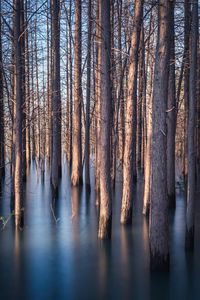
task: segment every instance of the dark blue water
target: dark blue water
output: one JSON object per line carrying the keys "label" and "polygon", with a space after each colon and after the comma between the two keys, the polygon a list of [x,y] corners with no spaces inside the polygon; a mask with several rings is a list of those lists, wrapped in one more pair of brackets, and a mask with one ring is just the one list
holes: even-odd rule
{"label": "dark blue water", "polygon": [[[99,241],[97,237],[98,223],[98,210],[95,205],[95,196],[93,188],[91,194],[86,193],[84,187],[71,189],[67,163],[63,168],[63,174],[59,189],[59,197],[56,201],[52,200],[48,171],[42,179],[40,170],[32,162],[25,190],[24,213],[24,231],[14,231],[14,217],[8,222],[4,230],[0,232],[0,299],[115,299],[200,299],[200,215],[199,194],[197,198],[195,226],[195,249],[193,254],[185,254],[184,248],[185,226],[185,212],[186,206],[184,192],[177,190],[177,206],[175,212],[170,214],[171,258],[169,274],[157,273],[150,273],[149,265],[148,220],[141,215],[142,207],[143,180],[140,179],[135,190],[133,223],[131,227],[120,226],[120,207],[122,187],[120,175],[113,196],[113,218],[112,241]],[[7,218],[11,212],[9,189],[9,178],[6,178],[2,196],[0,200],[0,215]],[[91,175],[94,186],[93,168]]]}

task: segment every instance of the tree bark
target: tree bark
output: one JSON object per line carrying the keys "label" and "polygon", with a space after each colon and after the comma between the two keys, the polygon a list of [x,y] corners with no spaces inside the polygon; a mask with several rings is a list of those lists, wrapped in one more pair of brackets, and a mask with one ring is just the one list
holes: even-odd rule
{"label": "tree bark", "polygon": [[168,92],[167,115],[167,188],[169,204],[169,207],[175,208],[176,204],[175,193],[175,148],[176,116],[176,111],[175,78],[175,53],[174,30],[174,2],[176,1],[171,1],[169,5],[169,14],[170,28],[169,26],[170,34],[170,64],[169,73]]}
{"label": "tree bark", "polygon": [[102,24],[101,31],[101,42],[102,40],[101,49],[101,129],[100,133],[101,143],[101,157],[100,180],[100,209],[99,228],[98,237],[101,239],[111,238],[112,207],[111,185],[110,166],[110,123],[111,101],[110,78],[110,65],[111,43],[110,13],[110,0],[101,0],[101,20]]}
{"label": "tree bark", "polygon": [[2,20],[1,15],[1,2],[0,5],[0,185],[1,183],[1,179],[4,177],[5,173],[5,165],[4,152],[5,152],[4,145],[4,103],[3,86],[3,70],[2,51],[2,38],[1,40],[2,33],[1,24]]}
{"label": "tree bark", "polygon": [[166,149],[167,144],[166,135],[167,128],[166,123],[167,94],[169,62],[169,37],[168,33],[169,29],[168,25],[169,13],[169,0],[159,0],[159,17],[158,32],[157,49],[155,65],[152,106],[152,173],[151,196],[150,221],[150,262],[152,270],[168,270],[169,266],[169,244],[168,221],[167,180]]}
{"label": "tree bark", "polygon": [[88,43],[87,48],[88,46],[87,53],[88,51],[87,64],[87,85],[86,104],[86,116],[85,135],[85,183],[87,188],[90,189],[90,141],[90,92],[91,82],[90,84],[91,78],[91,32],[92,28],[91,9],[91,0],[89,0],[88,3]]}
{"label": "tree bark", "polygon": [[189,111],[188,134],[188,176],[187,197],[187,201],[186,224],[186,229],[185,250],[193,250],[194,244],[194,214],[195,192],[195,140],[194,142],[195,134],[195,121],[196,99],[196,84],[197,68],[196,70],[197,62],[197,50],[198,28],[198,1],[194,0],[192,2],[192,11],[191,44],[190,69],[189,80]]}
{"label": "tree bark", "polygon": [[121,219],[121,223],[125,224],[132,222],[132,207],[133,185],[134,179],[136,179],[136,141],[137,119],[137,79],[138,57],[138,53],[140,36],[140,32],[142,20],[143,6],[143,0],[141,0],[136,2],[135,6],[134,27],[131,40],[131,46],[129,60],[130,64],[128,74],[128,93],[126,110],[125,119],[125,144],[124,151],[123,174],[123,193],[122,198]]}
{"label": "tree bark", "polygon": [[54,191],[57,193],[58,187],[58,179],[60,175],[61,171],[61,109],[60,86],[60,15],[59,17],[60,10],[60,1],[52,0],[51,5],[52,5],[51,9],[52,17],[52,40],[53,62],[52,87],[52,147],[51,170],[51,180]]}
{"label": "tree bark", "polygon": [[81,28],[81,0],[75,0],[75,42],[76,48],[75,46],[74,79],[74,104],[73,127],[73,151],[72,164],[71,185],[76,186],[82,184],[82,149],[81,126],[81,105],[82,101],[81,70],[81,57],[82,53]]}
{"label": "tree bark", "polygon": [[23,101],[22,90],[22,70],[21,66],[22,62],[22,54],[21,39],[20,20],[21,0],[14,0],[14,53],[15,61],[14,65],[15,87],[14,95],[15,97],[15,111],[14,118],[15,140],[15,177],[14,181],[15,201],[15,224],[18,228],[20,224],[21,210],[21,204],[23,195],[22,192],[22,105]]}

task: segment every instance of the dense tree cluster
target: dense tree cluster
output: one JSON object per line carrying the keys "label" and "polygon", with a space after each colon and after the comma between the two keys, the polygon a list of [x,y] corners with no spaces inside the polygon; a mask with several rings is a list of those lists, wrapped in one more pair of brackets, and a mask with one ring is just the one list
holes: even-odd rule
{"label": "dense tree cluster", "polygon": [[122,174],[123,186],[120,223],[124,224],[132,224],[133,196],[133,189],[139,175],[144,177],[143,215],[149,216],[149,234],[151,265],[152,269],[168,269],[170,253],[169,242],[168,209],[176,209],[176,189],[177,169],[181,167],[181,172],[187,188],[186,234],[185,243],[186,250],[193,250],[194,242],[195,187],[199,179],[200,131],[199,79],[200,72],[198,8],[198,0],[189,1],[161,0],[156,1],[98,0],[33,0],[13,0],[13,4],[6,0],[1,0],[0,5],[0,179],[3,183],[6,169],[10,172],[12,195],[14,202],[16,228],[20,226],[23,198],[23,184],[26,180],[31,160],[34,160],[44,173],[46,168],[50,168],[51,176],[52,194],[56,198],[59,192],[59,179],[62,174],[62,157],[66,156],[71,172],[71,186],[78,186],[84,184],[90,193],[90,169],[94,161],[95,177],[96,205],[100,208],[98,237],[102,239],[111,238],[112,218],[112,191],[115,187],[117,171]]}

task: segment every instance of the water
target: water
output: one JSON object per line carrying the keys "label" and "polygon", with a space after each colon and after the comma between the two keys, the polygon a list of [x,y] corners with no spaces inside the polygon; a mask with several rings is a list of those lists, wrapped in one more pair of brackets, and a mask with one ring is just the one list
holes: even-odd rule
{"label": "water", "polygon": [[[150,273],[149,266],[148,220],[141,215],[142,207],[143,179],[140,179],[135,189],[133,225],[129,227],[120,226],[120,207],[122,187],[120,175],[113,196],[113,218],[112,237],[111,241],[99,241],[97,237],[98,223],[98,210],[95,205],[95,196],[93,188],[91,194],[86,193],[84,187],[71,189],[70,184],[69,172],[66,163],[63,168],[63,174],[59,189],[59,199],[52,202],[48,171],[43,177],[32,162],[25,190],[24,217],[24,231],[15,231],[13,216],[4,230],[0,232],[0,299],[121,299],[200,299],[199,281],[200,273],[200,215],[199,194],[197,200],[195,225],[195,249],[193,254],[185,254],[184,248],[185,226],[185,212],[186,206],[184,192],[177,190],[177,205],[175,213],[170,213],[170,243],[171,255],[170,270],[169,274],[157,273]],[[6,183],[3,189],[3,196],[0,200],[0,215],[8,217],[11,211],[9,196],[9,181],[6,177]],[[91,177],[94,186],[94,172],[92,168]]]}

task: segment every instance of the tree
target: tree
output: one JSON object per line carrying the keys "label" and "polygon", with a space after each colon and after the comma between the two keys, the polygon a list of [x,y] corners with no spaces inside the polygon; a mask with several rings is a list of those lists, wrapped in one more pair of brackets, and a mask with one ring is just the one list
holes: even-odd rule
{"label": "tree", "polygon": [[82,184],[82,150],[81,127],[81,109],[82,97],[81,74],[81,47],[82,43],[81,38],[81,0],[75,0],[75,42],[76,48],[75,46],[74,79],[74,103],[73,126],[73,150],[72,165],[71,184],[74,186]]}
{"label": "tree", "polygon": [[101,143],[100,150],[101,159],[100,176],[100,207],[99,230],[98,235],[100,239],[111,238],[112,207],[111,185],[110,166],[110,123],[111,101],[110,78],[110,65],[111,43],[110,11],[110,0],[101,0],[101,20],[102,24],[101,29],[101,116],[100,139]]}
{"label": "tree", "polygon": [[1,35],[2,37],[1,20],[1,2],[0,5],[0,129],[1,127],[0,134],[0,182],[4,175],[5,171],[4,152],[5,152],[4,147],[4,104],[3,85],[3,70],[2,51],[2,42]]}
{"label": "tree", "polygon": [[140,0],[135,3],[134,27],[131,40],[131,46],[129,60],[128,83],[128,94],[126,107],[125,120],[125,145],[124,149],[123,172],[123,193],[122,198],[121,219],[121,223],[125,224],[132,222],[132,206],[133,184],[136,174],[136,139],[137,117],[136,113],[137,107],[137,80],[138,58],[138,53],[140,37],[140,32],[142,20],[143,6],[143,0]]}
{"label": "tree", "polygon": [[90,157],[90,143],[89,145],[90,137],[90,89],[91,83],[90,85],[91,77],[91,32],[92,28],[91,9],[91,0],[89,0],[88,3],[88,43],[87,48],[88,46],[87,69],[87,86],[86,105],[86,116],[85,135],[85,182],[86,186],[90,188],[90,174],[89,170],[90,164],[89,165]]}
{"label": "tree", "polygon": [[169,26],[170,34],[170,64],[169,73],[168,92],[167,115],[167,189],[169,201],[169,207],[175,207],[176,203],[175,198],[175,147],[176,115],[176,108],[175,85],[175,53],[174,30],[174,1],[170,1],[169,8],[169,12],[170,28]]}
{"label": "tree", "polygon": [[58,187],[58,179],[60,175],[61,171],[61,110],[60,87],[60,18],[59,14],[60,10],[60,1],[52,0],[51,4],[52,22],[52,40],[53,62],[52,87],[52,147],[51,170],[51,178],[54,191],[57,191]]}
{"label": "tree", "polygon": [[188,250],[192,250],[194,246],[194,213],[195,191],[195,119],[196,97],[196,85],[197,67],[196,69],[197,61],[197,51],[198,29],[198,1],[194,0],[192,2],[192,13],[191,36],[191,49],[190,62],[189,85],[189,109],[188,132],[188,176],[187,197],[187,201],[186,224],[186,228],[185,249]]}
{"label": "tree", "polygon": [[14,119],[15,141],[15,174],[14,181],[15,203],[15,224],[17,228],[20,224],[21,212],[21,204],[23,195],[22,192],[22,105],[23,101],[22,92],[22,67],[21,69],[22,60],[21,34],[20,25],[21,9],[22,0],[14,0],[14,59],[14,89],[15,87],[14,94],[15,100]]}
{"label": "tree", "polygon": [[153,90],[152,107],[152,171],[151,194],[150,223],[150,260],[152,269],[168,269],[169,265],[169,247],[168,224],[167,178],[166,164],[167,160],[166,153],[166,148],[167,144],[166,137],[166,119],[167,97],[169,58],[169,37],[168,33],[169,29],[168,25],[169,13],[169,0],[160,0],[158,9],[159,11],[158,37],[157,42],[157,49],[155,65]]}

